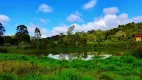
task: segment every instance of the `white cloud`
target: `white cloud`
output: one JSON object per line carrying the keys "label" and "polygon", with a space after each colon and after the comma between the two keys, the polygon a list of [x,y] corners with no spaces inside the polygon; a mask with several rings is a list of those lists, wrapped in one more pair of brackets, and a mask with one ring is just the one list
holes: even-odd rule
{"label": "white cloud", "polygon": [[53,10],[53,8],[46,4],[41,4],[38,9],[39,12],[48,13],[48,12],[52,12]]}
{"label": "white cloud", "polygon": [[45,38],[49,35],[50,37],[49,33],[50,34],[49,30],[48,32],[47,29],[34,24],[35,23],[30,23],[28,26],[28,30],[31,36],[34,36],[35,29],[37,26],[40,30],[42,39],[43,38]]}
{"label": "white cloud", "polygon": [[62,33],[66,33],[68,29],[68,26],[64,24],[59,25],[61,26],[54,27],[52,31],[53,35],[56,35]]}
{"label": "white cloud", "polygon": [[46,38],[49,34],[47,29],[45,28],[40,28],[41,33],[41,37],[44,38]]}
{"label": "white cloud", "polygon": [[[95,18],[94,21],[88,22],[85,24],[81,24],[75,23],[71,24],[71,25],[75,25],[75,30],[73,31],[77,32],[86,31],[84,32],[91,30],[99,30],[97,29],[104,30],[108,30],[113,28],[117,28],[119,24],[120,25],[125,24],[132,22],[137,22],[135,23],[140,22],[142,22],[142,16],[135,17],[131,18],[128,18],[128,14],[124,13],[123,13],[119,15],[115,14],[120,10],[114,10],[113,12],[113,8],[109,8],[105,13],[104,16]],[[57,29],[61,32],[59,33],[64,32],[64,34],[66,30],[67,32],[67,27],[65,27],[61,25],[59,29]],[[69,27],[70,25],[65,25]],[[56,27],[54,28],[56,29]],[[56,32],[56,30],[54,31]]]}
{"label": "white cloud", "polygon": [[77,10],[74,14],[70,14],[67,18],[67,21],[72,22],[81,22],[84,21],[80,18],[81,14],[81,12],[80,14]]}
{"label": "white cloud", "polygon": [[40,20],[41,23],[46,24],[49,20],[50,19],[46,19],[42,18]]}
{"label": "white cloud", "polygon": [[112,7],[108,8],[105,8],[103,11],[103,13],[108,14],[117,14],[119,11],[117,7]]}
{"label": "white cloud", "polygon": [[[120,10],[114,10],[114,11],[112,10],[108,11],[110,10],[106,10],[106,12],[103,11],[104,14],[105,12],[104,16],[100,17],[97,17],[92,21],[85,23],[81,24],[75,23],[71,24],[71,25],[75,25],[74,33],[75,32],[79,32],[84,31],[86,32],[90,30],[99,30],[97,29],[104,30],[108,30],[113,28],[117,28],[119,24],[120,25],[125,24],[132,22],[137,22],[135,23],[140,22],[142,22],[142,16],[138,16],[131,18],[128,17],[128,14],[124,13],[122,13],[118,15],[116,13]],[[48,31],[44,28],[40,28],[42,33],[42,37],[53,36],[53,35],[57,35],[61,33],[62,33],[66,34],[68,29],[70,25],[65,25],[67,24],[62,24],[60,25],[55,27],[50,31]],[[82,15],[80,14],[76,12],[75,14]],[[111,7],[110,9],[112,9]],[[31,30],[32,32],[32,29]]]}
{"label": "white cloud", "polygon": [[0,21],[1,23],[5,23],[11,20],[10,19],[7,15],[0,14]]}
{"label": "white cloud", "polygon": [[31,35],[33,36],[35,31],[35,28],[38,27],[40,27],[34,24],[35,23],[30,23],[28,26],[28,30]]}
{"label": "white cloud", "polygon": [[91,30],[98,30],[98,29],[102,30],[106,30],[118,27],[118,25],[123,24],[125,24],[131,21],[128,20],[128,17],[125,16],[127,15],[126,13],[124,17],[124,13],[120,15],[109,15],[111,14],[107,15],[109,14],[103,16],[103,17],[95,19],[93,22],[87,22],[89,23],[78,25],[80,24],[73,24],[76,26],[75,30],[80,32],[81,31],[86,31],[84,32]]}
{"label": "white cloud", "polygon": [[45,24],[51,20],[43,18],[37,17],[32,18],[36,21],[40,21],[41,23]]}
{"label": "white cloud", "polygon": [[85,9],[85,10],[93,8],[96,4],[97,2],[97,0],[90,0],[89,2],[83,5],[83,9]]}
{"label": "white cloud", "polygon": [[133,18],[129,21],[134,22],[138,22],[136,23],[141,22],[142,22],[142,16],[138,16]]}

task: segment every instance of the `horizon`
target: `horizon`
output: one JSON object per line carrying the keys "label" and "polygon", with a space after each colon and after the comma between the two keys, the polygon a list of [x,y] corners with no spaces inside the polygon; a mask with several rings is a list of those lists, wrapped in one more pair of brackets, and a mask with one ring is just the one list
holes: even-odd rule
{"label": "horizon", "polygon": [[[35,28],[38,27],[40,30],[43,38],[52,36],[57,35],[61,33],[66,33],[68,29],[71,25],[75,25],[76,26],[74,31],[76,32],[80,32],[82,31],[86,32],[90,30],[98,30],[98,29],[102,30],[106,30],[114,28],[117,28],[119,24],[120,25],[126,24],[132,22],[139,23],[137,22],[142,22],[142,11],[140,11],[142,7],[141,3],[142,1],[137,0],[133,1],[127,0],[123,1],[123,0],[116,1],[112,0],[108,1],[104,0],[82,0],[74,1],[70,0],[66,1],[64,0],[60,1],[54,0],[47,0],[49,1],[43,0],[38,1],[30,0],[15,0],[11,1],[7,0],[1,0],[1,4],[0,9],[1,10],[0,15],[0,21],[4,26],[6,30],[5,36],[6,35],[15,35],[16,31],[16,27],[19,25],[26,25],[28,29],[30,36],[33,36]],[[136,6],[131,6],[134,5]]]}

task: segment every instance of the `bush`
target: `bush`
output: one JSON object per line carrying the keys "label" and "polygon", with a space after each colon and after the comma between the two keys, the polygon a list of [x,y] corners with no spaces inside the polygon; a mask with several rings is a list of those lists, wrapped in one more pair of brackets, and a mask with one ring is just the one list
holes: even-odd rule
{"label": "bush", "polygon": [[8,50],[5,48],[0,48],[0,53],[8,53]]}
{"label": "bush", "polygon": [[105,72],[103,73],[102,74],[99,78],[101,80],[115,80],[115,75],[111,73]]}
{"label": "bush", "polygon": [[132,55],[138,58],[142,58],[142,46],[138,46],[133,49],[132,50]]}
{"label": "bush", "polygon": [[4,73],[0,75],[0,80],[17,80],[17,76],[11,73]]}
{"label": "bush", "polygon": [[133,62],[133,66],[136,67],[142,67],[142,62],[138,60],[137,60]]}
{"label": "bush", "polygon": [[136,60],[135,57],[131,56],[124,56],[121,58],[124,63],[130,63],[130,64],[134,62]]}

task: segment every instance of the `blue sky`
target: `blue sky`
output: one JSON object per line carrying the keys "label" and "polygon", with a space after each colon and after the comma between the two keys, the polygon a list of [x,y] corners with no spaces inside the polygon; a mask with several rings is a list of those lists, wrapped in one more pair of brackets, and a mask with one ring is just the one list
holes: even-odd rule
{"label": "blue sky", "polygon": [[6,35],[14,35],[16,32],[16,27],[19,25],[23,24],[27,26],[30,34],[32,36],[34,35],[34,31],[35,27],[39,27],[41,31],[42,35],[42,37],[45,37],[55,35],[61,33],[66,33],[69,26],[71,25],[75,25],[75,31],[86,31],[94,29],[95,30],[99,29],[104,30],[114,28],[118,26],[120,24],[125,24],[131,22],[142,22],[142,13],[141,8],[142,10],[141,0],[1,0],[0,4],[0,21],[4,26],[6,29]]}

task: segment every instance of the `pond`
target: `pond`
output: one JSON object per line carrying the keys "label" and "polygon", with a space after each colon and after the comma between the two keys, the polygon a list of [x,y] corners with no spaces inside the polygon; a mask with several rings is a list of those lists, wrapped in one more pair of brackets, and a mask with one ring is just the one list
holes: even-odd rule
{"label": "pond", "polygon": [[83,60],[88,61],[86,60],[91,60],[96,57],[96,58],[105,59],[106,59],[112,56],[112,55],[107,54],[103,54],[99,55],[91,53],[87,52],[89,53],[67,53],[53,54],[49,54],[48,57],[53,59],[60,60],[75,60],[73,59]]}

